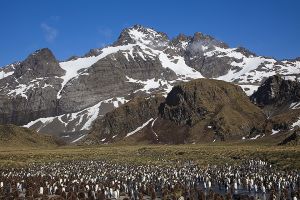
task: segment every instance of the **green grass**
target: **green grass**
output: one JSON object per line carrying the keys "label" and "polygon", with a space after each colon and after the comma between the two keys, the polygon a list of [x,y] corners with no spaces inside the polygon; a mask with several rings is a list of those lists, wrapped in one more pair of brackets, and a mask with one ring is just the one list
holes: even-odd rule
{"label": "green grass", "polygon": [[282,169],[300,169],[300,146],[279,146],[265,145],[245,144],[235,143],[237,144],[217,143],[215,144],[176,145],[144,145],[126,146],[110,145],[89,147],[69,146],[54,148],[0,148],[0,168],[15,167],[23,167],[33,162],[40,163],[67,160],[89,160],[94,159],[107,160],[119,163],[144,164],[152,164],[167,165],[174,161],[192,160],[202,166],[206,166],[207,164],[220,165],[227,163],[232,164],[237,164],[246,159],[260,159],[268,161],[272,164]]}

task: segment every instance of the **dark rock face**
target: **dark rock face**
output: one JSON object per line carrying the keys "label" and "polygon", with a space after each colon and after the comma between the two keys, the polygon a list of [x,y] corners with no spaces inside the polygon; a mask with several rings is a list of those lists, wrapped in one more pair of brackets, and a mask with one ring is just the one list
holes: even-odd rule
{"label": "dark rock face", "polygon": [[211,36],[207,35],[202,34],[204,33],[196,32],[192,38],[192,43],[194,44],[198,44],[198,45],[200,44],[206,46],[208,46],[208,48],[215,46],[221,47],[224,48],[229,48],[229,46],[223,42],[217,40]]}
{"label": "dark rock face", "polygon": [[29,80],[33,77],[48,77],[61,76],[65,73],[63,69],[60,67],[58,62],[52,53],[49,49],[45,48],[37,51],[32,54],[17,67],[14,73],[15,77],[18,78],[22,76],[23,76],[23,79],[28,78]]}
{"label": "dark rock face", "polygon": [[199,102],[192,102],[193,100],[197,101],[196,97],[189,96],[189,93],[186,93],[184,88],[180,86],[175,86],[168,95],[166,99],[166,102],[162,105],[160,109],[160,113],[162,116],[164,118],[172,121],[179,125],[187,125],[191,126],[193,125],[203,118],[208,111],[205,107],[198,107],[197,104]]}
{"label": "dark rock face", "polygon": [[99,55],[102,53],[101,49],[91,49],[89,52],[84,55],[84,57],[98,56]]}
{"label": "dark rock face", "polygon": [[49,49],[44,49],[37,51],[31,55],[24,61],[14,66],[14,73],[6,78],[0,79],[0,89],[1,93],[0,98],[0,124],[12,123],[18,125],[22,125],[37,118],[48,116],[53,116],[57,115],[57,105],[56,96],[61,84],[61,80],[56,76],[61,76],[65,73],[63,69],[60,68],[59,64]]}
{"label": "dark rock face", "polygon": [[21,97],[17,97],[12,99],[5,96],[0,96],[1,102],[0,101],[1,114],[0,123],[4,124],[11,123],[19,125],[22,125],[28,122],[41,117],[48,116],[53,116],[57,115],[56,95],[56,91],[50,88],[37,88],[28,92],[28,99]]}
{"label": "dark rock face", "polygon": [[232,67],[233,66],[229,64],[234,61],[233,60],[232,58],[226,57],[220,58],[216,56],[209,57],[201,56],[197,56],[193,57],[188,50],[186,57],[186,62],[187,62],[189,66],[191,66],[198,71],[205,77],[210,78],[215,78],[226,74]]}
{"label": "dark rock face", "polygon": [[278,75],[276,75],[269,78],[263,83],[261,87],[259,87],[257,91],[251,96],[251,100],[255,103],[260,106],[265,106],[270,105],[278,107],[282,106],[285,104],[287,104],[300,101],[300,83],[295,81],[287,80]]}
{"label": "dark rock face", "polygon": [[261,107],[266,114],[268,118],[269,123],[272,124],[272,129],[276,130],[280,130],[283,132],[287,132],[295,128],[291,125],[298,120],[300,115],[300,110],[299,106],[297,106],[300,100],[300,83],[296,81],[289,80],[285,80],[284,76],[275,75],[266,79],[262,85],[258,89],[250,98],[252,102]]}

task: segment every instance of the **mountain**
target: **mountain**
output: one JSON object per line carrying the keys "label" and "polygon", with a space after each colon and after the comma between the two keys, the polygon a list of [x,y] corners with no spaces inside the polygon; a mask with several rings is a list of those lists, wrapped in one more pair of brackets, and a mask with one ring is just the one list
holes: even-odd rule
{"label": "mountain", "polygon": [[284,76],[274,75],[265,80],[255,93],[251,95],[250,99],[257,105],[262,108],[264,112],[267,116],[270,124],[270,131],[273,135],[279,132],[288,132],[294,129],[300,125],[300,83],[297,81],[288,79]]}
{"label": "mountain", "polygon": [[209,79],[197,79],[188,82],[179,84],[172,89],[165,99],[159,96],[148,98],[138,98],[134,99],[122,106],[106,114],[100,121],[96,121],[92,130],[88,136],[83,140],[85,144],[104,143],[122,141],[126,140],[131,141],[147,143],[172,143],[170,144],[208,142],[230,140],[240,140],[256,136],[257,132],[263,132],[266,117],[262,110],[254,105],[239,86],[222,81]]}
{"label": "mountain", "polygon": [[59,62],[49,49],[41,49],[28,56],[24,61],[8,65],[0,68],[0,124],[12,123],[32,128],[38,131],[58,136],[69,142],[73,142],[85,136],[90,130],[95,120],[100,120],[107,113],[134,98],[141,96],[147,96],[155,94],[166,96],[172,87],[180,83],[200,78],[209,78],[223,80],[241,86],[246,93],[250,96],[267,77],[277,74],[285,75],[288,79],[296,79],[300,69],[300,63],[299,59],[281,61],[257,55],[242,47],[234,48],[229,47],[226,43],[219,41],[211,36],[197,32],[192,36],[179,35],[171,39],[164,33],[138,25],[122,30],[116,42],[109,46],[103,48],[91,50],[81,57],[74,56],[65,61]]}
{"label": "mountain", "polygon": [[58,140],[51,136],[40,134],[33,130],[27,128],[15,126],[16,125],[7,124],[9,125],[0,125],[0,141],[1,147],[54,147],[63,144],[62,142]]}

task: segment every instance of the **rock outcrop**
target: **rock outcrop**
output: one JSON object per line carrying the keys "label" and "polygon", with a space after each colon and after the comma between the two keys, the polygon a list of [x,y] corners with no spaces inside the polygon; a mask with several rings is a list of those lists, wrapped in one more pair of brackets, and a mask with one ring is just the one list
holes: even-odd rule
{"label": "rock outcrop", "polygon": [[296,81],[290,80],[285,80],[285,78],[279,75],[274,75],[276,76],[272,76],[265,80],[261,87],[259,87],[257,91],[251,96],[251,100],[258,105],[262,107],[266,106],[271,105],[275,107],[280,107],[295,102],[299,102],[300,100],[300,83]]}
{"label": "rock outcrop", "polygon": [[164,102],[162,98],[157,97],[147,98],[146,99],[140,98],[135,99],[107,114],[101,119],[96,121],[94,126],[91,132],[83,142],[87,144],[127,141],[154,143],[162,143],[173,144],[215,141],[234,140],[241,140],[243,137],[248,138],[259,133],[264,133],[264,125],[266,118],[261,109],[253,105],[240,87],[223,81],[204,79],[198,79],[186,83],[182,83],[174,87],[167,96]]}
{"label": "rock outcrop", "polygon": [[250,98],[255,104],[262,108],[264,112],[267,116],[270,129],[269,132],[274,134],[274,130],[276,132],[281,131],[282,134],[287,133],[291,130],[293,130],[298,123],[300,114],[300,84],[297,80],[297,76],[288,77],[284,76],[276,75],[270,77],[264,81],[262,85],[258,89]]}

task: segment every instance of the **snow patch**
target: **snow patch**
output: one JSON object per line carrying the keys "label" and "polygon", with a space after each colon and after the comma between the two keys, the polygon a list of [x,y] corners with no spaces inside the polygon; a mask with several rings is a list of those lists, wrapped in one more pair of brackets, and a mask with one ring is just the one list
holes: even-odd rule
{"label": "snow patch", "polygon": [[292,109],[300,109],[300,102],[294,102],[293,104],[292,102],[289,108]]}
{"label": "snow patch", "polygon": [[292,128],[297,127],[295,126],[299,126],[300,128],[300,118],[298,118],[298,121],[297,121],[292,124]]}
{"label": "snow patch", "polygon": [[[55,119],[59,120],[65,127],[67,127],[69,123],[75,120],[79,120],[72,131],[76,131],[76,126],[81,126],[81,130],[89,130],[91,127],[93,123],[97,118],[99,115],[100,108],[102,103],[111,103],[113,104],[115,108],[119,106],[119,104],[123,104],[127,102],[124,97],[115,97],[117,98],[112,98],[105,100],[101,101],[93,106],[84,109],[80,111],[74,113],[70,113],[57,116],[44,118],[40,118],[30,122],[23,126],[29,128],[33,126],[38,123],[42,123],[41,124],[37,129],[38,132],[43,128],[45,127]],[[67,122],[63,121],[62,118],[66,116]],[[83,122],[84,118],[87,121]]]}
{"label": "snow patch", "polygon": [[85,137],[87,135],[83,135],[79,137],[71,142],[72,143],[78,142],[79,141]]}
{"label": "snow patch", "polygon": [[151,93],[151,90],[156,89],[161,87],[165,87],[166,89],[164,90],[166,94],[167,93],[171,91],[172,87],[168,81],[160,79],[154,79],[156,78],[145,80],[147,81],[138,80],[131,78],[127,76],[126,77],[128,82],[142,84],[144,85],[144,87],[136,91],[143,91],[147,93]]}
{"label": "snow patch", "polygon": [[260,136],[261,135],[257,135],[254,137],[250,138],[250,140],[255,140],[259,138]]}
{"label": "snow patch", "polygon": [[190,78],[194,79],[199,78],[203,78],[203,77],[200,72],[199,72],[192,68],[186,65],[186,64],[183,57],[177,56],[175,56],[172,60],[168,58],[167,54],[166,54],[162,52],[159,54],[159,58],[164,68],[168,68],[175,72],[176,74],[180,76],[181,75],[186,77],[184,78]]}
{"label": "snow patch", "polygon": [[247,96],[251,96],[255,91],[258,91],[256,90],[260,87],[257,85],[239,85],[247,95]]}
{"label": "snow patch", "polygon": [[48,117],[46,118],[40,118],[36,120],[32,121],[22,127],[24,127],[29,128],[39,122],[41,123],[41,127],[40,125],[36,130],[38,132],[44,127],[46,126],[53,121],[56,117]]}
{"label": "snow patch", "polygon": [[156,137],[157,139],[158,137],[157,133],[153,130],[153,128],[154,124],[157,119],[156,117],[152,122],[151,124],[151,128],[153,133]]}
{"label": "snow patch", "polygon": [[150,123],[153,119],[152,117],[151,119],[150,119],[141,126],[137,128],[133,131],[129,133],[126,133],[128,134],[124,137],[128,137],[136,133],[141,130]]}
{"label": "snow patch", "polygon": [[8,72],[0,71],[0,79],[6,78],[7,77],[13,74],[15,72],[13,71]]}
{"label": "snow patch", "polygon": [[279,131],[280,133],[280,130],[276,130],[272,129],[272,134],[270,135],[274,135],[278,133]]}

